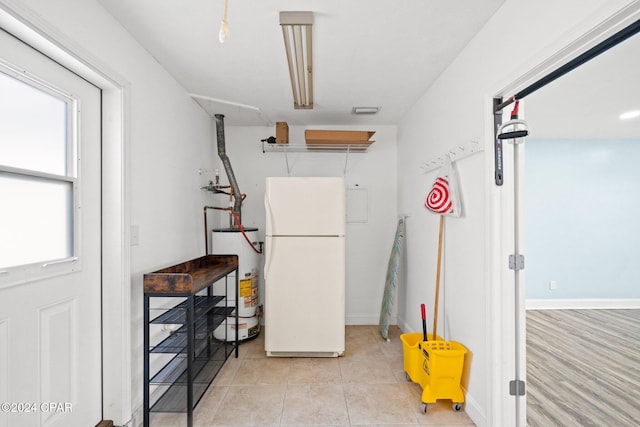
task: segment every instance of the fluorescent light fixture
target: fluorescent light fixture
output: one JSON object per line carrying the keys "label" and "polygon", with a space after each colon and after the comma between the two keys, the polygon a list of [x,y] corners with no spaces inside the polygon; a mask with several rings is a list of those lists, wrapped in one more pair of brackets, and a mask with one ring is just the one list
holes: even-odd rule
{"label": "fluorescent light fixture", "polygon": [[313,16],[312,12],[280,12],[280,24],[282,29],[293,95],[294,101],[294,108],[299,109],[313,109],[313,103],[312,58],[312,32]]}
{"label": "fluorescent light fixture", "polygon": [[369,107],[359,106],[357,107],[353,107],[352,110],[352,114],[367,115],[377,114],[380,110],[380,107]]}
{"label": "fluorescent light fixture", "polygon": [[219,39],[220,43],[224,43],[225,40],[228,33],[227,12],[228,4],[227,0],[224,0],[223,18],[222,18],[220,31],[219,34]]}
{"label": "fluorescent light fixture", "polygon": [[631,119],[635,118],[640,117],[640,110],[632,110],[634,111],[629,111],[624,113],[619,116],[620,119],[625,120]]}

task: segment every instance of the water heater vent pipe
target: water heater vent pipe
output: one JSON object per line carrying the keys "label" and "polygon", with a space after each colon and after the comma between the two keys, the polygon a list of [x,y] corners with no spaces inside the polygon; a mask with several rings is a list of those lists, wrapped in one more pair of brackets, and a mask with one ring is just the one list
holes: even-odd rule
{"label": "water heater vent pipe", "polygon": [[233,208],[234,216],[237,222],[236,227],[241,222],[241,208],[243,197],[238,186],[230,161],[226,153],[224,129],[224,115],[220,114],[215,114],[218,154],[224,167],[230,184],[232,189],[232,196],[234,200]]}

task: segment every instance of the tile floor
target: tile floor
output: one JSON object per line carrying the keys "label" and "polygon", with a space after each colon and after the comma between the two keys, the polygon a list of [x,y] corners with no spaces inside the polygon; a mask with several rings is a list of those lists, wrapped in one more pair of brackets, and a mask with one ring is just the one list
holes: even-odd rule
{"label": "tile floor", "polygon": [[[241,344],[239,359],[230,358],[197,406],[194,417],[194,425],[198,427],[229,426],[407,426],[475,426],[464,411],[454,412],[449,401],[441,401],[428,407],[428,414],[423,414],[420,409],[421,386],[405,380],[400,330],[391,326],[390,334],[391,342],[387,343],[380,337],[377,326],[346,326],[346,356],[338,358],[266,358],[264,350],[264,329],[256,339]],[[186,414],[151,414],[151,427],[175,427],[186,426]]]}

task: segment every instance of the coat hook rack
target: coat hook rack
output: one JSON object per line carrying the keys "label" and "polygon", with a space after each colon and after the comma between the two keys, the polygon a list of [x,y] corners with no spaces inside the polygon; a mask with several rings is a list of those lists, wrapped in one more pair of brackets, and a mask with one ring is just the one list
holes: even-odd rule
{"label": "coat hook rack", "polygon": [[479,139],[474,139],[467,142],[450,148],[447,152],[428,161],[421,163],[420,167],[424,173],[440,168],[443,164],[445,160],[445,156],[449,155],[452,162],[465,158],[473,154],[483,151],[483,147]]}

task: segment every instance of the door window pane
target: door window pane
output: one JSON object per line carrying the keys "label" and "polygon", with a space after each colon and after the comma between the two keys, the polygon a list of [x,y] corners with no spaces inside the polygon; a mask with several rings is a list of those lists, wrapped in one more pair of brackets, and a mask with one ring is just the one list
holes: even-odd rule
{"label": "door window pane", "polygon": [[75,152],[75,140],[72,129],[74,100],[63,96],[56,90],[29,79],[23,80],[12,77],[12,71],[0,72],[0,200],[2,204],[0,211],[0,269],[22,266],[73,257],[75,253],[75,233],[74,212],[77,202],[74,191],[75,169],[70,162]]}
{"label": "door window pane", "polygon": [[67,102],[47,92],[0,72],[0,164],[7,166],[61,175],[68,175],[67,136]]}
{"label": "door window pane", "polygon": [[0,211],[0,268],[73,257],[73,182],[63,181],[0,172],[0,197],[3,207]]}

